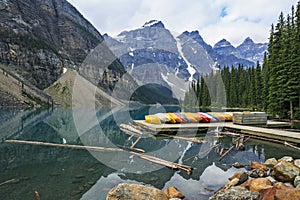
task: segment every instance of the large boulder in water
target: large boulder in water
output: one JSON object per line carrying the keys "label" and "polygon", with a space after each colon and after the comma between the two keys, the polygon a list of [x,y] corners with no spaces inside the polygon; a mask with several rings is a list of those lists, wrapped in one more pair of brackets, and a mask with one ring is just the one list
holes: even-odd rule
{"label": "large boulder in water", "polygon": [[160,190],[155,188],[137,184],[120,183],[122,184],[119,184],[115,187],[110,190],[107,196],[106,200],[130,200],[134,199],[145,200],[151,199],[152,200],[169,200],[168,196],[164,192]]}
{"label": "large boulder in water", "polygon": [[293,182],[295,178],[295,177],[300,175],[300,168],[295,165],[294,164],[283,160],[284,161],[281,161],[277,164],[275,165],[273,170],[273,174],[278,181],[285,182]]}

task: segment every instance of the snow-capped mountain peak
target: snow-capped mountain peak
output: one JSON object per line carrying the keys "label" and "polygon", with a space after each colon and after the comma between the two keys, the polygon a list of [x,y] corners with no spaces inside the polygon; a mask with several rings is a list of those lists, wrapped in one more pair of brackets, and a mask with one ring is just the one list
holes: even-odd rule
{"label": "snow-capped mountain peak", "polygon": [[223,39],[221,40],[214,45],[214,48],[220,48],[229,47],[233,47],[230,42],[225,39]]}
{"label": "snow-capped mountain peak", "polygon": [[[130,75],[136,79],[139,84],[143,84],[156,83],[171,88],[176,91],[177,97],[183,98],[184,92],[188,87],[190,81],[197,80],[200,75],[216,70],[215,66],[237,66],[241,64],[245,66],[251,66],[255,64],[254,60],[259,59],[257,52],[250,47],[256,45],[250,38],[246,38],[243,44],[236,48],[228,41],[224,39],[218,42],[213,48],[205,42],[198,31],[186,31],[179,35],[165,28],[164,24],[160,21],[156,20],[152,20],[147,22],[140,28],[134,30],[124,31],[114,38],[105,35],[105,41],[110,48],[120,60]],[[254,53],[251,61],[245,58],[248,52]],[[181,83],[179,88],[177,83]],[[263,47],[258,50],[264,50]]]}

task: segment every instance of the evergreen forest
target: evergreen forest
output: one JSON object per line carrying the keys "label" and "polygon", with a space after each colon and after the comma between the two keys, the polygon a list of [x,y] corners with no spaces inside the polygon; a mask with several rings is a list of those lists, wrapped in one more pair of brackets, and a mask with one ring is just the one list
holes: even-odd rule
{"label": "evergreen forest", "polygon": [[224,106],[228,108],[247,108],[251,110],[266,111],[270,116],[279,118],[300,119],[300,0],[295,8],[293,5],[290,13],[286,16],[281,12],[276,25],[271,25],[268,52],[265,53],[263,65],[257,62],[256,66],[247,66],[239,65],[238,67],[232,66],[219,66],[220,70],[207,74],[201,76],[197,81],[192,83],[185,97],[183,104],[186,107],[198,107],[202,108],[211,107],[219,107]]}

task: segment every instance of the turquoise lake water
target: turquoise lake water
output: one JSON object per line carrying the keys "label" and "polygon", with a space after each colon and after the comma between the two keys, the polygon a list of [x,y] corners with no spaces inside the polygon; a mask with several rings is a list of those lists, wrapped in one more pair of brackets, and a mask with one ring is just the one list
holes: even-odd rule
{"label": "turquoise lake water", "polygon": [[[194,157],[193,156],[204,151],[211,146],[219,143],[228,148],[232,145],[232,138],[228,137],[221,138],[213,137],[215,134],[212,130],[209,134],[205,131],[197,134],[207,140],[207,144],[197,144],[177,139],[148,137],[141,139],[136,148],[144,149],[147,153],[163,159],[188,165],[194,168],[192,175],[188,176],[185,172],[172,170],[149,162],[132,155],[128,152],[95,152],[83,150],[9,143],[0,142],[0,184],[8,180],[14,181],[0,186],[0,199],[21,199],[34,199],[34,192],[37,190],[43,200],[63,199],[67,200],[79,199],[88,200],[105,199],[109,190],[119,183],[123,182],[144,184],[161,189],[165,189],[170,186],[176,186],[189,200],[196,199],[206,199],[214,193],[206,188],[216,190],[228,181],[229,177],[236,171],[246,169],[236,169],[231,165],[236,162],[248,164],[252,161],[258,161],[262,162],[267,158],[273,157],[278,158],[289,154],[295,158],[300,158],[299,152],[279,144],[256,140],[248,140],[245,151],[238,151],[234,150],[220,162],[219,155],[214,151]],[[120,146],[130,146],[137,138],[124,133],[119,127],[119,123],[126,123],[133,119],[142,119],[144,115],[152,112],[161,111],[157,108],[142,107],[138,109],[112,111],[108,109],[102,109],[95,112],[91,111],[66,109],[42,110],[36,110],[0,109],[0,136],[2,140],[7,139],[48,142],[60,144],[64,142],[71,144],[97,146],[118,148]],[[165,111],[177,111],[178,107],[165,107]]]}

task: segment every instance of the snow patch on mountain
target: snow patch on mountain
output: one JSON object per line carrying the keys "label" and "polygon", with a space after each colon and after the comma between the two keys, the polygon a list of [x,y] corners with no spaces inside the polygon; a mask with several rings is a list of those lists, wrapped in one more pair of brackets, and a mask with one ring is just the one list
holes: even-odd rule
{"label": "snow patch on mountain", "polygon": [[192,65],[184,55],[183,51],[183,47],[181,42],[179,38],[175,34],[171,32],[171,33],[176,41],[177,48],[179,53],[181,59],[182,58],[184,60],[188,67],[187,66],[188,73],[189,71],[190,77],[187,79],[191,82],[193,81],[193,77],[196,72],[196,71],[192,66]]}

